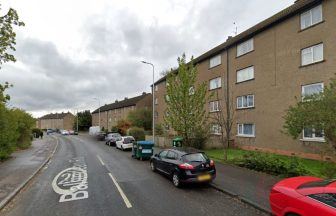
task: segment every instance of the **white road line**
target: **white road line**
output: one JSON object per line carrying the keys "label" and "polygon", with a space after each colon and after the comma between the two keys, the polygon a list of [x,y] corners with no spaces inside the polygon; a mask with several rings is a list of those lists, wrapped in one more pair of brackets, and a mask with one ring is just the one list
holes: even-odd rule
{"label": "white road line", "polygon": [[98,154],[97,157],[100,162],[104,167],[105,165],[103,161]]}
{"label": "white road line", "polygon": [[132,206],[130,202],[119,185],[116,180],[111,173],[108,173],[111,178],[113,182],[117,188],[119,192],[125,203],[127,208],[131,208]]}

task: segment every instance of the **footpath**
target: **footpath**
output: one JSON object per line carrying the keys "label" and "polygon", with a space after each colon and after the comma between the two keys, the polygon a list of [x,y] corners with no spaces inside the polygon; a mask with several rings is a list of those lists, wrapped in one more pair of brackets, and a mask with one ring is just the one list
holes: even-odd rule
{"label": "footpath", "polygon": [[57,148],[58,142],[56,138],[52,136],[44,136],[44,139],[37,139],[32,142],[32,146],[25,150],[20,150],[12,154],[11,158],[5,161],[0,163],[0,211],[38,172],[50,159]]}

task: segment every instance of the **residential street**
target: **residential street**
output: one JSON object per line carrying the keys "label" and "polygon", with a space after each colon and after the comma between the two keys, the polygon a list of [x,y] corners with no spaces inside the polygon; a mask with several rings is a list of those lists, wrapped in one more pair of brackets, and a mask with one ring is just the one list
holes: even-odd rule
{"label": "residential street", "polygon": [[[167,178],[151,171],[147,161],[139,161],[131,158],[131,153],[121,151],[97,141],[87,135],[78,136],[57,136],[59,140],[59,145],[51,161],[36,177],[6,208],[2,210],[1,215],[241,215],[265,215],[257,210],[231,197],[212,188],[204,186],[189,186],[182,189],[176,189]],[[68,189],[77,182],[82,182],[77,188]]]}

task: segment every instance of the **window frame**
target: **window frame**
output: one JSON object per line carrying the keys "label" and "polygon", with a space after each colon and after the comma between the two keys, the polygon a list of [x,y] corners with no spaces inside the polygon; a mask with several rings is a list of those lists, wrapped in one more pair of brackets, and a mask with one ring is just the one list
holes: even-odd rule
{"label": "window frame", "polygon": [[[323,22],[323,8],[322,4],[320,4],[318,5],[313,7],[300,14],[300,27],[301,31],[309,28],[315,26],[320,23]],[[321,8],[321,12],[320,16],[321,14],[320,20],[314,23],[313,20],[313,10],[319,8]],[[310,24],[304,27],[303,26],[304,21],[303,23],[303,21],[304,15],[308,14],[309,12]]]}
{"label": "window frame", "polygon": [[[254,51],[254,39],[253,37],[249,39],[244,41],[244,42],[239,43],[236,47],[236,56],[237,58],[241,56],[245,55],[253,51]],[[239,51],[240,46],[242,46],[247,43],[251,41],[252,43],[252,49],[245,52],[239,54],[238,49]]]}
{"label": "window frame", "polygon": [[154,89],[157,93],[158,89],[158,85],[155,85]]}
{"label": "window frame", "polygon": [[[256,137],[255,128],[255,124],[253,123],[237,123],[237,137],[241,137],[254,138]],[[244,130],[244,125],[252,125],[252,130],[253,134],[244,134]],[[241,133],[239,132],[239,128],[240,124],[242,127],[242,131],[243,133]]]}
{"label": "window frame", "polygon": [[[236,71],[236,84],[237,84],[253,80],[255,79],[255,67],[256,66],[252,65],[245,68],[239,69]],[[248,69],[252,68],[253,68],[253,76],[252,78],[240,81],[238,81],[238,73],[244,71],[248,70]]]}
{"label": "window frame", "polygon": [[[303,67],[318,63],[323,62],[325,60],[324,49],[324,43],[322,42],[315,44],[301,49],[300,56],[301,54],[301,67]],[[322,59],[318,60],[314,60],[314,48],[319,46],[322,45]],[[308,63],[304,64],[303,63],[303,51],[310,49],[312,61]]]}
{"label": "window frame", "polygon": [[[222,64],[222,55],[220,54],[216,54],[218,55],[212,56],[209,60],[209,69],[216,67]],[[219,63],[215,63],[213,66],[211,63],[211,61],[215,59],[217,60],[218,57],[219,59]]]}
{"label": "window frame", "polygon": [[[209,104],[209,111],[210,113],[219,112],[220,111],[219,106],[219,100],[214,100],[216,101],[210,101]],[[213,108],[217,107],[217,109],[215,109]],[[217,104],[217,106],[214,105]]]}
{"label": "window frame", "polygon": [[304,128],[302,131],[302,139],[300,140],[304,141],[317,142],[325,142],[325,137],[323,129],[322,131],[323,137],[316,137],[315,128],[311,128],[312,132],[312,137],[305,137],[305,129],[309,129],[308,128]]}
{"label": "window frame", "polygon": [[[240,110],[243,109],[250,109],[255,107],[255,98],[254,94],[250,94],[246,95],[238,96],[236,102],[237,103],[236,106],[237,104],[236,108]],[[248,97],[250,97],[251,95],[253,99],[252,102],[253,100],[253,105],[251,106],[248,105]],[[242,105],[243,106],[239,107],[239,99],[242,98]],[[248,106],[244,107],[244,99],[246,96],[246,105]]]}
{"label": "window frame", "polygon": [[[222,77],[215,77],[217,78],[212,78],[214,79],[209,80],[209,90],[213,90],[218,89],[222,87]],[[218,80],[219,78],[219,86],[215,87],[216,88],[211,88],[211,81]]]}
{"label": "window frame", "polygon": [[[308,101],[310,100],[304,98],[306,97],[308,97],[304,95],[304,91],[305,87],[317,85],[321,85],[322,87],[322,93],[324,89],[324,82],[316,82],[318,83],[314,83],[303,85],[301,87],[301,95],[302,101]],[[309,96],[311,95],[307,95]]]}
{"label": "window frame", "polygon": [[[220,125],[218,124],[214,124],[216,123],[212,124],[211,123],[210,130],[210,134],[215,135],[221,135],[222,134],[221,131],[222,129]],[[215,126],[217,131],[213,130],[214,128]]]}
{"label": "window frame", "polygon": [[154,103],[156,105],[158,105],[158,98],[155,98]]}

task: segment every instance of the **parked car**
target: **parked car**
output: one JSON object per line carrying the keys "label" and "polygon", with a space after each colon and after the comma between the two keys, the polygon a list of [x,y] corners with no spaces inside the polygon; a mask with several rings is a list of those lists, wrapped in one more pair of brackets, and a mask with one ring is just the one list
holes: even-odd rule
{"label": "parked car", "polygon": [[133,145],[134,140],[135,141],[134,137],[130,136],[124,136],[120,138],[116,141],[116,148],[123,150],[132,149]]}
{"label": "parked car", "polygon": [[319,178],[313,177],[303,176],[305,177],[299,177],[289,178],[281,181],[274,185],[271,191],[270,196],[270,203],[273,214],[277,216],[317,216],[321,215],[326,216],[336,216],[336,180],[324,180]]}
{"label": "parked car", "polygon": [[179,187],[185,183],[210,183],[216,176],[216,170],[215,165],[213,160],[210,160],[208,156],[203,152],[199,151],[195,149],[187,148],[175,148],[173,149],[167,149],[162,151],[158,154],[152,155],[150,162],[150,166],[152,171],[158,171],[168,176],[172,179],[174,186]]}
{"label": "parked car", "polygon": [[47,132],[47,135],[51,134],[55,131],[52,129],[47,129],[46,134]]}
{"label": "parked car", "polygon": [[96,136],[99,141],[104,141],[105,139],[106,133],[104,132],[99,132]]}
{"label": "parked car", "polygon": [[69,131],[69,135],[74,135],[75,134],[74,130],[69,130],[68,133]]}
{"label": "parked car", "polygon": [[121,135],[118,133],[109,133],[105,138],[106,145],[113,146],[117,145],[116,144],[116,141],[119,139],[121,139]]}
{"label": "parked car", "polygon": [[61,130],[61,134],[64,135],[69,135],[69,131],[65,130]]}

